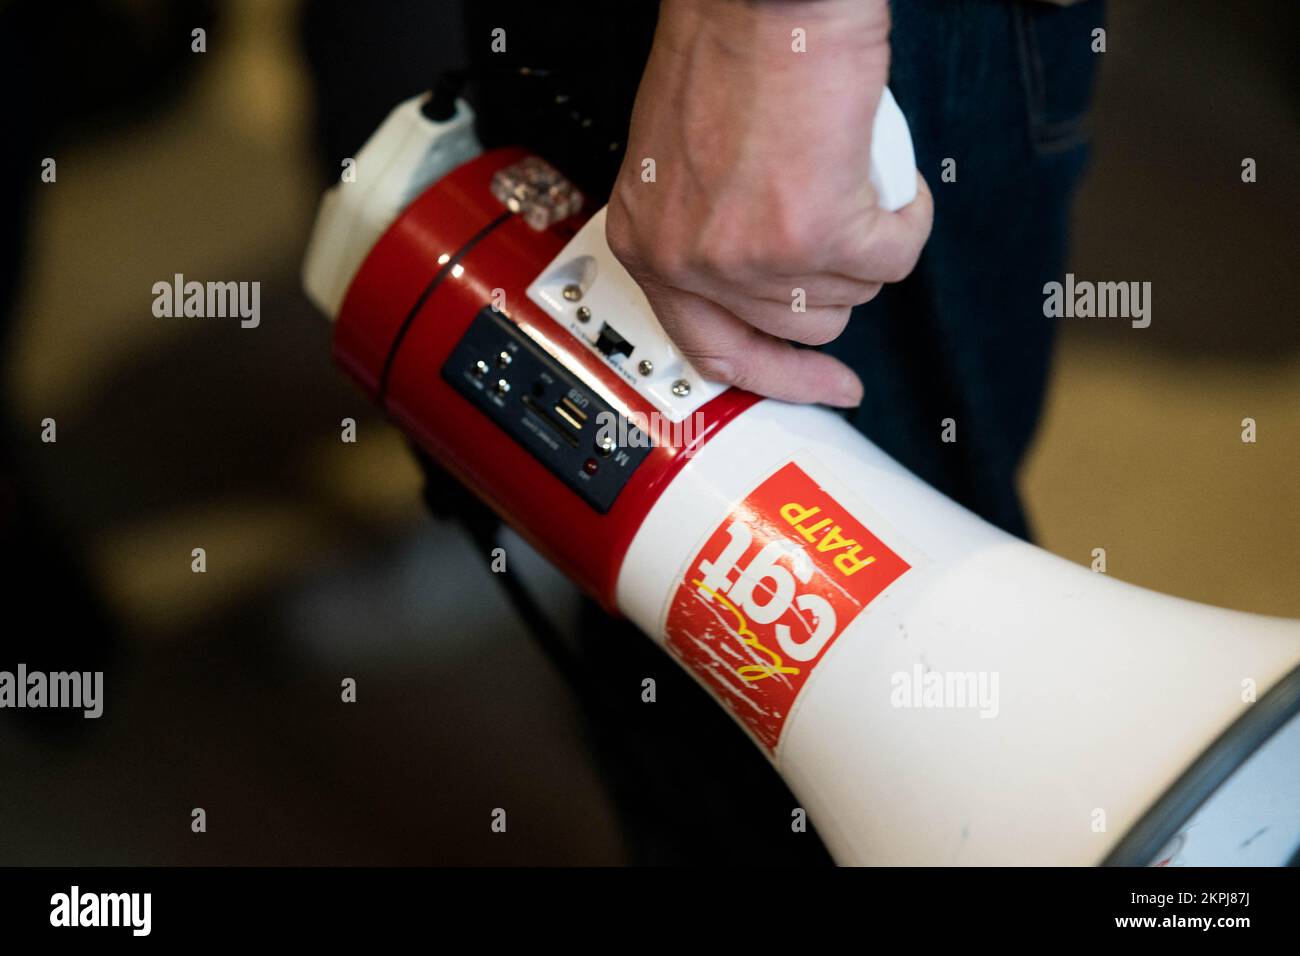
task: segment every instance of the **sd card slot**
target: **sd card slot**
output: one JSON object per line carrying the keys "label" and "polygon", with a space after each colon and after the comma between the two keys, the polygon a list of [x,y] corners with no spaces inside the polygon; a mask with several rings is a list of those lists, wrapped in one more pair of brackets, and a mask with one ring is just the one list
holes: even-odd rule
{"label": "sd card slot", "polygon": [[533,414],[545,424],[559,437],[575,448],[579,445],[578,431],[574,428],[575,423],[562,419],[542,404],[526,393],[522,398],[522,402],[526,409]]}

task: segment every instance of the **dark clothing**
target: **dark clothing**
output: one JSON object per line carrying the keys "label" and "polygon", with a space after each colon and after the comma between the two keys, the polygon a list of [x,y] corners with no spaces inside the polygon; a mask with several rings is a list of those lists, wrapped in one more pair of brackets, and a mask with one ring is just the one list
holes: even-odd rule
{"label": "dark clothing", "polygon": [[[1043,284],[1062,275],[1071,198],[1086,157],[1085,122],[1097,56],[1091,52],[1091,29],[1102,24],[1101,0],[1062,9],[997,0],[910,0],[895,7],[890,85],[911,127],[919,166],[934,195],[934,230],[913,275],[857,310],[847,332],[827,348],[859,371],[866,393],[851,421],[880,447],[930,483],[996,525],[1026,538],[1029,532],[1015,487],[1016,470],[1032,437],[1044,391],[1056,323],[1043,315]],[[955,442],[941,441],[944,418],[955,421]],[[944,159],[955,159],[956,182],[943,182]]]}

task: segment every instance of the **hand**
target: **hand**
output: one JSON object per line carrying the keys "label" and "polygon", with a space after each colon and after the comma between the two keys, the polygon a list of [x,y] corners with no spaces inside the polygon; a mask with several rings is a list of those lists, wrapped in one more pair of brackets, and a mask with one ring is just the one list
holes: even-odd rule
{"label": "hand", "polygon": [[[897,213],[881,210],[868,178],[872,120],[889,71],[887,0],[664,0],[652,50],[634,107],[628,148],[607,213],[607,238],[613,252],[639,283],[667,333],[703,377],[785,400],[853,407],[861,401],[862,385],[850,368],[826,354],[790,344],[821,345],[836,338],[847,324],[851,307],[875,297],[884,282],[900,281],[912,270],[930,230],[933,203],[922,179],[916,200]],[[795,28],[804,30],[807,52],[794,52]],[[806,311],[795,311],[797,290],[803,290]]]}

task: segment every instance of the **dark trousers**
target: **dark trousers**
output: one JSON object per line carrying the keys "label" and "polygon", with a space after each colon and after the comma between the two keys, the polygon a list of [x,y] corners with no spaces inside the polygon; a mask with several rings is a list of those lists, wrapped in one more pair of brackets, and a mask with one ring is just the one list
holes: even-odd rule
{"label": "dark trousers", "polygon": [[[908,0],[895,6],[891,85],[912,129],[918,164],[936,199],[933,233],[912,276],[856,310],[848,331],[829,348],[860,372],[866,397],[851,419],[873,441],[928,482],[993,523],[1024,537],[1030,536],[1015,488],[1015,472],[1033,435],[1043,397],[1056,325],[1043,315],[1043,284],[1062,277],[1071,197],[1087,156],[1086,120],[1097,55],[1091,52],[1091,30],[1103,24],[1100,0],[1066,8],[1002,0]],[[949,441],[944,441],[945,419],[952,419]],[[945,160],[956,180],[944,182]]]}

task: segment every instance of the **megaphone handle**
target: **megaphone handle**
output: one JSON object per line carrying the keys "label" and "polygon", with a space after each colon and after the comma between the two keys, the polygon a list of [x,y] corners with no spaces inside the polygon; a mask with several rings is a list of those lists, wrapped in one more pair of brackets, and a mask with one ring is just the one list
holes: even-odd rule
{"label": "megaphone handle", "polygon": [[874,119],[870,163],[870,181],[877,192],[881,207],[894,212],[915,200],[917,192],[917,179],[914,149],[907,122],[889,88],[885,87]]}

